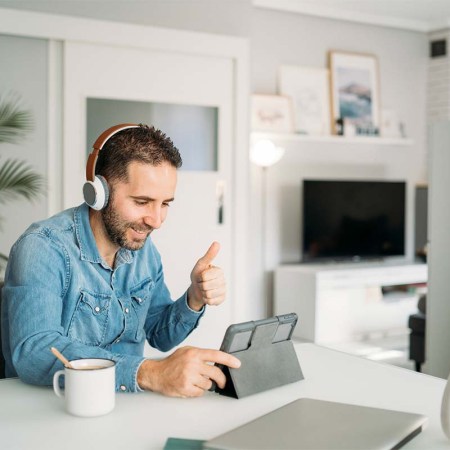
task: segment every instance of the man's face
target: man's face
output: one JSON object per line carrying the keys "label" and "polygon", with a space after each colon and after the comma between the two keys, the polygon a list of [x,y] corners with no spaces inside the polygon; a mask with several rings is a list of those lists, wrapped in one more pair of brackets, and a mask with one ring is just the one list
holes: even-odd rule
{"label": "man's face", "polygon": [[158,166],[136,162],[132,162],[128,167],[128,182],[118,181],[111,187],[111,197],[106,208],[102,210],[102,217],[109,239],[118,246],[131,250],[137,250],[143,247],[147,238],[152,231],[159,228],[166,218],[170,202],[174,200],[177,177],[176,168],[165,162]]}

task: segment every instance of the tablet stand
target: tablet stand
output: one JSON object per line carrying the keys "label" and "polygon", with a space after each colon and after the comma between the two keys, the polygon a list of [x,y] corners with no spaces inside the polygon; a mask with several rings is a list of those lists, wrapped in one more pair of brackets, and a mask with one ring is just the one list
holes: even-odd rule
{"label": "tablet stand", "polygon": [[216,390],[219,394],[236,398],[240,398],[267,390],[304,379],[292,341],[288,340],[272,343],[278,324],[270,323],[256,327],[249,349],[233,353],[242,363],[239,369],[224,367],[224,373],[226,377],[226,386],[222,389],[217,387]]}

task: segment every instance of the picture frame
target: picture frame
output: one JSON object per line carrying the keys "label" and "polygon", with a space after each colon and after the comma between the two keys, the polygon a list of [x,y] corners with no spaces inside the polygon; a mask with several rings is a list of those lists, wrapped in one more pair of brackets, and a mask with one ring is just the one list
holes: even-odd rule
{"label": "picture frame", "polygon": [[294,111],[295,131],[302,134],[317,135],[329,135],[331,130],[330,125],[329,92],[329,69],[301,66],[283,65],[279,67],[278,91],[281,95],[285,95],[292,98]]}
{"label": "picture frame", "polygon": [[289,97],[277,95],[254,94],[252,95],[251,118],[251,125],[252,131],[270,132],[279,133],[292,133],[294,128],[292,102]]}
{"label": "picture frame", "polygon": [[345,134],[343,126],[344,120],[353,126],[357,135],[380,135],[380,95],[378,61],[375,55],[332,50],[328,52],[328,62],[330,73],[331,111],[331,121],[333,134]]}

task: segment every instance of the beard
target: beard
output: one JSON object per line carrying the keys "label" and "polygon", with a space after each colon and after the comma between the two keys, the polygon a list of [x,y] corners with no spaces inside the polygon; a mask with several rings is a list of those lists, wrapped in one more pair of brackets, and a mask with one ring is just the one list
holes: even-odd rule
{"label": "beard", "polygon": [[[138,250],[142,248],[153,229],[153,228],[147,225],[135,222],[125,222],[120,215],[116,212],[112,206],[112,200],[110,197],[110,200],[105,208],[101,212],[103,221],[107,234],[111,241],[122,248],[129,250]],[[127,239],[127,232],[130,228],[136,231],[148,233],[142,235],[142,239]]]}

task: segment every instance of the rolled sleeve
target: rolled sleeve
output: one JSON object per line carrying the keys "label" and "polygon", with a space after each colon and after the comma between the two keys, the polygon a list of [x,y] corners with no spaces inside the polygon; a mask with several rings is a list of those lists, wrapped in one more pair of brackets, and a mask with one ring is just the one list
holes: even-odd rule
{"label": "rolled sleeve", "polygon": [[117,359],[116,364],[116,392],[142,392],[143,390],[138,386],[137,379],[137,374],[141,364],[145,361],[144,357],[122,355]]}
{"label": "rolled sleeve", "polygon": [[193,320],[196,320],[195,325],[196,327],[197,325],[199,320],[203,315],[205,311],[206,307],[205,305],[198,311],[196,311],[191,308],[190,307],[188,303],[188,291],[186,291],[183,296],[179,299],[179,302],[184,304],[187,309],[187,312],[185,308],[181,308],[180,314],[190,313],[194,313],[189,315],[191,315]]}

